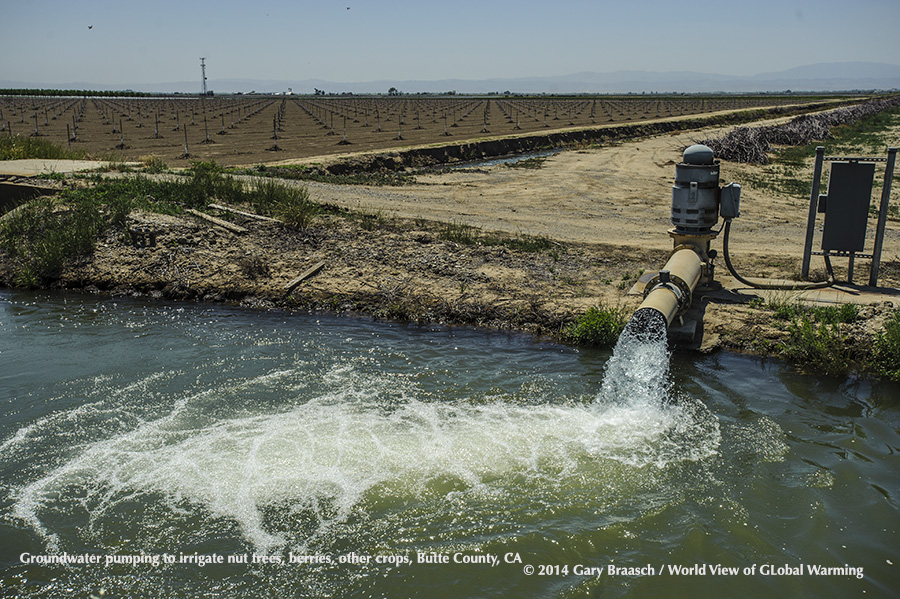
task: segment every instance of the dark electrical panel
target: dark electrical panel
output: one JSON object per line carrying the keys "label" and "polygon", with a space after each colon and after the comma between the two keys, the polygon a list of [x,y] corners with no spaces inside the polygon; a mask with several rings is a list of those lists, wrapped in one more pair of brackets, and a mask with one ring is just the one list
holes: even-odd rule
{"label": "dark electrical panel", "polygon": [[822,239],[822,249],[826,251],[841,252],[860,252],[864,249],[870,201],[872,191],[875,168],[875,163],[843,162],[836,162],[832,164],[829,180],[828,195],[824,198],[820,197],[820,204],[824,199],[825,207],[825,218]]}

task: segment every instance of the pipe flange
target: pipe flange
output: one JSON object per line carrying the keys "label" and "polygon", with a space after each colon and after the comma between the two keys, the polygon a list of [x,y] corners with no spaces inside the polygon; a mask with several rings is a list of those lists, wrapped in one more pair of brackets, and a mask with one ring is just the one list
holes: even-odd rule
{"label": "pipe flange", "polygon": [[[666,271],[662,271],[648,281],[644,290],[644,300],[654,291],[658,289],[667,289],[675,295],[678,306],[676,316],[684,313],[692,303],[692,291],[689,285],[680,277],[676,274]],[[668,278],[668,280],[660,280],[663,279]],[[662,275],[663,272],[668,274]]]}

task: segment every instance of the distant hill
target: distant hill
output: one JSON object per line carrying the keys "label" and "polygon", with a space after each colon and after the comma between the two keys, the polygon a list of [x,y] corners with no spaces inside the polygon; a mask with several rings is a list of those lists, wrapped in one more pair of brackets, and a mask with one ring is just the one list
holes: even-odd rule
{"label": "distant hill", "polygon": [[[312,94],[316,88],[331,93],[386,93],[392,87],[406,93],[442,93],[449,92],[481,94],[494,92],[533,93],[682,93],[815,91],[824,92],[864,90],[900,90],[900,65],[868,62],[842,62],[806,65],[778,72],[770,72],[749,76],[736,76],[685,71],[681,72],[620,71],[606,72],[583,72],[560,76],[485,79],[481,80],[450,79],[436,80],[383,80],[363,82],[335,82],[316,79],[294,80],[209,79],[207,87],[217,93],[256,92],[285,92],[291,89],[296,94]],[[156,93],[195,93],[199,91],[199,81],[144,84],[125,83],[115,87],[105,84],[83,82],[58,84],[0,81],[1,88],[110,89],[130,89],[136,91]]]}

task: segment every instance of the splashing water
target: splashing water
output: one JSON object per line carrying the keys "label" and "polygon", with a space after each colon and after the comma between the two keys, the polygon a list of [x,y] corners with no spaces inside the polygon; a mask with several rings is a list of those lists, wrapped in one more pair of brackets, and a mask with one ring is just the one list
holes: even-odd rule
{"label": "splashing water", "polygon": [[[25,427],[4,444],[4,455],[24,455],[55,435],[85,439],[73,448],[58,448],[49,470],[13,491],[12,515],[32,526],[53,550],[69,545],[59,523],[72,513],[81,514],[76,529],[91,531],[92,538],[115,542],[108,523],[134,504],[153,504],[146,517],[134,516],[134,526],[159,528],[157,513],[191,531],[221,521],[234,523],[244,540],[260,551],[306,546],[344,531],[354,519],[371,517],[373,508],[446,502],[450,497],[504,497],[517,494],[526,505],[562,502],[553,509],[572,510],[576,501],[613,508],[637,489],[655,481],[653,472],[681,462],[702,459],[715,453],[719,438],[716,420],[697,402],[668,403],[668,352],[663,339],[625,333],[608,363],[599,394],[591,402],[568,399],[521,403],[488,396],[444,399],[412,382],[351,363],[296,363],[282,356],[271,370],[251,377],[192,383],[181,396],[159,398],[152,409],[145,405],[160,374],[109,389],[116,381],[102,380],[92,401]],[[298,383],[323,368],[316,384]],[[597,486],[606,489],[602,497],[594,497]],[[274,395],[270,404],[259,400]]]}
{"label": "splashing water", "polygon": [[599,398],[608,402],[625,402],[650,407],[659,406],[668,401],[670,392],[669,369],[669,354],[667,346],[665,321],[658,311],[651,309],[644,309],[634,315],[619,338],[612,357],[607,364]]}

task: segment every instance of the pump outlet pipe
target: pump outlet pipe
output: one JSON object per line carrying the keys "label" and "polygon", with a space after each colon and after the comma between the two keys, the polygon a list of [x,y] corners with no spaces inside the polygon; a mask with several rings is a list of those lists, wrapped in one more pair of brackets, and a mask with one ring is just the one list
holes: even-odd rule
{"label": "pump outlet pipe", "polygon": [[697,252],[692,247],[680,247],[675,250],[661,271],[648,282],[645,288],[644,301],[638,309],[638,313],[646,309],[655,310],[665,319],[666,327],[670,326],[676,317],[680,315],[690,307],[693,292],[700,280],[703,269],[703,262]]}

